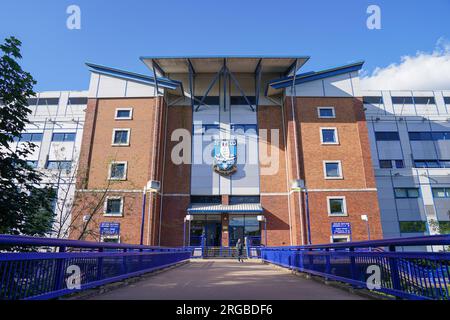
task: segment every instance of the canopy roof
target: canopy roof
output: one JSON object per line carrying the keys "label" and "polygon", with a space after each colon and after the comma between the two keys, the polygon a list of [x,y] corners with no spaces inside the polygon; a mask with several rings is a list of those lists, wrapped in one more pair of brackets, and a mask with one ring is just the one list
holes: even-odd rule
{"label": "canopy roof", "polygon": [[215,73],[219,71],[225,63],[230,71],[234,73],[255,73],[260,65],[263,73],[279,73],[287,76],[297,71],[308,61],[309,57],[305,56],[229,56],[171,57],[156,57],[148,56],[139,58],[152,70],[155,69],[156,72],[162,75],[174,73],[189,73],[191,66],[193,73]]}
{"label": "canopy roof", "polygon": [[188,210],[188,213],[195,214],[218,213],[262,213],[263,211],[261,204],[257,203],[251,204],[253,203],[246,203],[242,204],[229,205],[217,204],[191,204]]}

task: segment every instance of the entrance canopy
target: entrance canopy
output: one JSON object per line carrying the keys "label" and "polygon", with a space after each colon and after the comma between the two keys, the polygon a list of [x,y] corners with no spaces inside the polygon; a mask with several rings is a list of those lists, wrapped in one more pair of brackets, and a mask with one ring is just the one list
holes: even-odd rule
{"label": "entrance canopy", "polygon": [[263,213],[263,209],[260,203],[246,203],[244,204],[225,205],[219,204],[192,204],[188,209],[188,213],[193,214],[202,214],[213,213],[217,214],[224,213]]}
{"label": "entrance canopy", "polygon": [[276,73],[283,74],[287,76],[295,73],[308,61],[309,57],[303,56],[288,56],[284,57],[280,56],[220,56],[198,57],[150,57],[139,58],[151,69],[155,71],[161,75],[165,75],[173,73],[215,73],[219,71],[225,62],[231,73],[255,73],[260,67],[263,73]]}

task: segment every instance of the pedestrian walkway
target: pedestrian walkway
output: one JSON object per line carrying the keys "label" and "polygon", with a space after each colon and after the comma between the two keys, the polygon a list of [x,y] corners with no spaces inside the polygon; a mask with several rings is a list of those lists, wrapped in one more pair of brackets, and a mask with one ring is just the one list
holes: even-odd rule
{"label": "pedestrian walkway", "polygon": [[250,261],[240,264],[234,260],[192,260],[190,263],[155,275],[130,285],[94,297],[91,299],[106,300],[309,300],[313,299],[328,300],[342,299],[347,300],[360,300],[364,298],[340,289],[323,284],[319,282],[294,275],[285,270],[269,265],[254,261]]}

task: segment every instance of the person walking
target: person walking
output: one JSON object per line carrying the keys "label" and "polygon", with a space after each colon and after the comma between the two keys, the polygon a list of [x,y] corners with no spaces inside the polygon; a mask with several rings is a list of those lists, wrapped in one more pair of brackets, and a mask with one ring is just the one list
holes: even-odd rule
{"label": "person walking", "polygon": [[238,256],[238,262],[242,263],[244,262],[242,257],[243,255],[244,246],[242,241],[240,240],[242,239],[238,239],[238,241],[236,245]]}

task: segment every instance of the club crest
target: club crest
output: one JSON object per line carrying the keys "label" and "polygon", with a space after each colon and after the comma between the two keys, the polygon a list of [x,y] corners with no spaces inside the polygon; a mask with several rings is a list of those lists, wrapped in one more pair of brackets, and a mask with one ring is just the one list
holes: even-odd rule
{"label": "club crest", "polygon": [[237,171],[237,140],[219,140],[214,142],[214,171],[221,175],[225,176],[229,176],[233,174]]}

